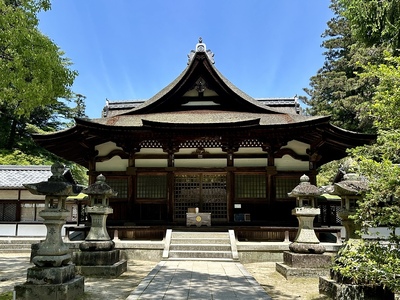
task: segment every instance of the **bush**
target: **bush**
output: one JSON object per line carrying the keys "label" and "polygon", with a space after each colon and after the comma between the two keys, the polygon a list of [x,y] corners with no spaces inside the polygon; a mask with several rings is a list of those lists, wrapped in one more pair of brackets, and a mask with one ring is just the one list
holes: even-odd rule
{"label": "bush", "polygon": [[390,290],[396,293],[400,292],[400,251],[399,244],[386,242],[370,241],[365,241],[361,240],[351,240],[345,243],[342,248],[338,251],[331,269],[333,279],[340,283],[351,284],[356,284],[368,286],[381,286]]}

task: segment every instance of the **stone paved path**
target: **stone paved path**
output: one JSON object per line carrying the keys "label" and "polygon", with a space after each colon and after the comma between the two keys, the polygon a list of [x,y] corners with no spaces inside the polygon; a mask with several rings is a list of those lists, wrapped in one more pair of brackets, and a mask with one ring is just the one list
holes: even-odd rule
{"label": "stone paved path", "polygon": [[149,299],[156,299],[171,300],[188,299],[193,300],[200,299],[205,300],[209,299],[218,300],[233,299],[248,300],[269,300],[271,299],[264,290],[250,274],[246,270],[241,263],[233,262],[191,261],[161,261],[130,295],[126,300]]}

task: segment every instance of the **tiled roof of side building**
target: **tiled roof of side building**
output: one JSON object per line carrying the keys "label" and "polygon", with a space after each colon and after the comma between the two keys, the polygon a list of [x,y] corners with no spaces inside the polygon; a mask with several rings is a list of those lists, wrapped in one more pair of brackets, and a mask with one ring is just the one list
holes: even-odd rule
{"label": "tiled roof of side building", "polygon": [[[48,180],[52,174],[50,165],[33,166],[29,165],[24,166],[18,165],[0,165],[0,189],[14,189],[19,188],[26,189],[22,184],[32,183],[36,183]],[[65,172],[70,172],[68,168]]]}

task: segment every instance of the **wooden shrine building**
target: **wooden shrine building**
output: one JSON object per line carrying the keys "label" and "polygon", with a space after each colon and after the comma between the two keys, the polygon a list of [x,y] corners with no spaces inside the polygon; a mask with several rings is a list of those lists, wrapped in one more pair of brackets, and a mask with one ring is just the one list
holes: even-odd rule
{"label": "wooden shrine building", "polygon": [[188,208],[198,207],[200,212],[210,212],[213,225],[230,225],[246,221],[246,225],[259,224],[284,226],[298,223],[291,213],[296,201],[287,195],[299,182],[301,176],[306,173],[314,185],[318,167],[330,161],[345,157],[347,148],[366,144],[374,140],[372,136],[343,130],[330,124],[327,116],[303,116],[296,99],[254,99],[229,82],[214,66],[213,54],[200,39],[195,51],[190,52],[187,67],[174,81],[147,101],[107,102],[100,119],[76,119],[76,125],[69,129],[51,134],[34,136],[35,142],[59,156],[87,167],[92,184],[99,173],[104,175],[108,184],[119,193],[109,201],[115,212],[109,217],[109,223],[122,224],[141,224],[184,225]]}

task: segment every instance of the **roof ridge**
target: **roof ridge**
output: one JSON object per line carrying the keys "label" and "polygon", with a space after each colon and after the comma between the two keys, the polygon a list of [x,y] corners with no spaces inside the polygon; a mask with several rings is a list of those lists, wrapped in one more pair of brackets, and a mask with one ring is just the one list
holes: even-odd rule
{"label": "roof ridge", "polygon": [[51,169],[51,165],[0,165],[0,170],[12,169],[25,170],[49,170]]}

